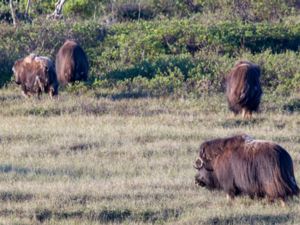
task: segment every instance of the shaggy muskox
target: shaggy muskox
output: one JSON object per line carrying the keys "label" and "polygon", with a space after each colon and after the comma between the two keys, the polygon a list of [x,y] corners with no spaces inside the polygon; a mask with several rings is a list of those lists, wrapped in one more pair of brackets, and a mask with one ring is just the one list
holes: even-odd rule
{"label": "shaggy muskox", "polygon": [[199,157],[196,161],[195,167],[198,171],[195,180],[196,184],[203,186],[209,189],[219,189],[225,191],[230,198],[242,194],[248,195],[252,198],[257,197],[266,197],[271,201],[278,199],[285,201],[287,197],[299,194],[299,189],[294,176],[293,163],[291,158],[287,151],[277,144],[267,141],[255,140],[246,135],[237,135],[232,137],[216,139],[202,143],[200,147]]}
{"label": "shaggy muskox", "polygon": [[72,83],[76,81],[86,81],[88,76],[88,72],[89,66],[86,54],[83,50],[76,42],[71,40],[67,40],[59,50],[56,56],[56,71],[60,84],[65,85],[70,82]]}
{"label": "shaggy muskox", "polygon": [[226,92],[227,100],[229,105],[229,109],[236,115],[242,111],[243,118],[251,118],[253,111],[257,111],[261,100],[262,90],[260,84],[260,78],[261,72],[259,66],[248,61],[238,61],[233,68],[226,77]]}
{"label": "shaggy muskox", "polygon": [[57,79],[54,65],[52,61],[47,57],[38,56],[34,54],[30,54],[30,55],[16,61],[12,69],[15,77],[15,82],[19,85],[21,85],[22,93],[25,97],[29,97],[37,92],[38,98],[42,92],[48,93],[51,98],[58,94],[58,83]]}

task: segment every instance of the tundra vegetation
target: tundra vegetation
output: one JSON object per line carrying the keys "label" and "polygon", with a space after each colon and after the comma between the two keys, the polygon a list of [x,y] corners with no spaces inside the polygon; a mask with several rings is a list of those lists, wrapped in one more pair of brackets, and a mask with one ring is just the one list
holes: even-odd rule
{"label": "tundra vegetation", "polygon": [[[284,208],[277,202],[270,204],[265,200],[252,200],[247,197],[240,197],[229,203],[224,193],[208,191],[195,185],[193,164],[198,154],[200,143],[209,139],[241,133],[246,133],[258,139],[264,139],[276,142],[287,150],[293,159],[296,179],[300,183],[300,63],[299,50],[300,36],[299,13],[300,2],[296,0],[263,0],[259,1],[199,0],[127,0],[66,0],[59,20],[50,18],[55,8],[55,0],[35,0],[28,6],[28,0],[5,0],[0,2],[0,119],[0,183],[0,223],[5,224],[154,224],[300,224],[300,206],[299,197],[287,202]],[[33,52],[38,55],[47,56],[54,60],[57,52],[67,38],[77,40],[88,55],[90,68],[88,82],[79,82],[60,90],[58,99],[50,100],[45,94],[40,100],[36,98],[24,99],[14,83],[11,70],[15,61]],[[259,112],[250,120],[230,116],[224,92],[224,78],[238,59],[246,59],[261,66],[261,85],[264,92]],[[12,22],[11,5],[15,15],[16,25]]]}

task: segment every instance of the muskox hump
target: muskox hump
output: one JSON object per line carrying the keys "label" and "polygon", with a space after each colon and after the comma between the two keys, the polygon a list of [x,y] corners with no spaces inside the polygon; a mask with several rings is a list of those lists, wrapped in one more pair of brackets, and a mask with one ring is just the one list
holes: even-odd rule
{"label": "muskox hump", "polygon": [[[267,188],[270,188],[270,190],[266,189],[266,192],[271,199],[274,198],[281,198],[283,199],[289,196],[298,195],[299,193],[299,188],[297,185],[296,180],[294,174],[293,162],[291,157],[287,151],[280,146],[278,145],[274,145],[273,150],[277,153],[274,153],[277,163],[274,167],[273,173],[275,173],[274,176],[274,185]],[[266,180],[269,178],[265,177],[263,178]]]}
{"label": "muskox hump", "polygon": [[[299,191],[295,178],[292,159],[288,152],[280,146],[274,143],[266,141],[260,141],[254,140],[245,144],[245,147],[241,149],[239,155],[233,160],[236,165],[234,172],[234,176],[236,185],[241,191],[253,196],[265,196],[272,200],[275,199],[284,199],[290,196],[298,195]],[[245,157],[246,160],[241,159]]]}
{"label": "muskox hump", "polygon": [[59,50],[56,56],[56,71],[58,78],[59,82],[63,85],[65,85],[68,83],[72,83],[76,81],[86,81],[88,77],[88,74],[89,66],[87,57],[83,49],[75,41],[67,40]]}
{"label": "muskox hump", "polygon": [[243,112],[243,117],[247,114],[251,115],[253,111],[257,111],[259,107],[260,102],[262,93],[262,91],[260,83],[260,79],[261,71],[259,66],[248,61],[238,61],[227,76],[226,79],[226,93],[229,109],[236,114]]}

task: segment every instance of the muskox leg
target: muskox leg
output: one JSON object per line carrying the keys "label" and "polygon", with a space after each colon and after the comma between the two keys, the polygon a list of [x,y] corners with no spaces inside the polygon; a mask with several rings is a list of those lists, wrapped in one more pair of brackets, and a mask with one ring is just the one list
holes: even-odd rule
{"label": "muskox leg", "polygon": [[53,99],[53,95],[54,91],[52,87],[50,87],[48,93],[51,100]]}
{"label": "muskox leg", "polygon": [[251,119],[252,117],[252,112],[250,111],[246,111],[246,117],[247,119]]}
{"label": "muskox leg", "polygon": [[243,119],[251,119],[252,117],[252,112],[244,108],[242,110],[242,115]]}
{"label": "muskox leg", "polygon": [[41,95],[42,93],[39,89],[37,93],[38,100],[42,99],[41,98]]}
{"label": "muskox leg", "polygon": [[238,114],[234,112],[233,111],[230,115],[230,118],[234,119],[234,117],[235,119]]}
{"label": "muskox leg", "polygon": [[[285,198],[280,198],[279,200],[281,207],[286,207],[286,205]],[[273,204],[274,202],[274,197],[272,197],[268,196],[267,199],[270,204]]]}
{"label": "muskox leg", "polygon": [[252,119],[252,112],[250,110],[248,113],[248,119]]}
{"label": "muskox leg", "polygon": [[22,94],[25,98],[29,98],[30,96],[31,95],[27,92],[26,88],[21,90],[23,91],[21,92]]}
{"label": "muskox leg", "polygon": [[227,193],[226,195],[226,199],[229,201],[233,200],[234,198],[234,196]]}
{"label": "muskox leg", "polygon": [[233,200],[238,193],[237,190],[233,189],[228,189],[230,190],[225,190],[227,194],[226,195],[227,200]]}
{"label": "muskox leg", "polygon": [[283,199],[280,199],[280,201],[281,207],[286,207],[285,199],[281,198]]}
{"label": "muskox leg", "polygon": [[22,93],[22,97],[23,95],[26,99],[27,98],[29,97],[23,89],[21,93]]}
{"label": "muskox leg", "polygon": [[55,98],[57,99],[58,97],[58,87],[54,87],[52,85],[49,89],[48,93],[51,100]]}
{"label": "muskox leg", "polygon": [[242,108],[242,118],[245,119],[246,119],[247,114],[247,110],[244,108]]}

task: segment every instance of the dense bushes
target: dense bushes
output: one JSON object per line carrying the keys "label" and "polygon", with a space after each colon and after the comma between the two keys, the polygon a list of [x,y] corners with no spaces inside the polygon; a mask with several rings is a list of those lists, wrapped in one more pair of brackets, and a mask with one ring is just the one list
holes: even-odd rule
{"label": "dense bushes", "polygon": [[12,64],[15,60],[32,52],[54,58],[57,51],[67,37],[75,39],[81,44],[88,54],[91,66],[91,78],[90,83],[95,83],[97,87],[118,87],[124,91],[134,91],[139,92],[143,90],[150,94],[158,95],[166,93],[173,93],[181,91],[200,93],[214,91],[219,91],[223,89],[222,83],[225,75],[236,60],[240,58],[247,58],[263,66],[263,75],[262,80],[265,90],[283,93],[300,90],[300,61],[298,51],[300,40],[300,24],[288,24],[280,23],[269,24],[265,23],[244,23],[237,21],[228,21],[204,25],[193,19],[181,19],[145,21],[130,23],[118,23],[108,27],[103,26],[95,21],[83,21],[79,22],[65,21],[61,22],[43,21],[35,21],[33,25],[28,24],[21,27],[17,30],[7,25],[0,26],[0,48],[1,84],[10,80]]}
{"label": "dense bushes", "polygon": [[[123,70],[118,71],[119,78],[110,76],[110,84],[114,84],[110,88],[114,87],[124,93],[139,93],[143,95],[148,95],[153,96],[162,95],[168,93],[183,94],[193,94],[200,95],[204,93],[219,92],[224,91],[224,80],[225,76],[237,59],[248,59],[262,66],[262,75],[261,79],[264,91],[265,92],[288,95],[294,93],[299,92],[300,88],[300,57],[298,52],[287,51],[286,53],[274,54],[269,50],[257,54],[244,53],[236,57],[229,57],[228,55],[220,56],[213,52],[208,52],[204,51],[198,52],[194,58],[189,55],[173,56],[166,56],[146,63],[146,66],[139,65],[131,70]],[[96,87],[107,87],[107,80],[102,78],[101,81],[105,80],[106,82],[96,82]]]}
{"label": "dense bushes", "polygon": [[[206,14],[213,13],[217,16],[222,15],[224,19],[239,19],[243,21],[253,21],[255,22],[277,20],[288,15],[296,15],[299,7],[299,0],[261,0],[257,1],[249,0],[171,0],[100,0],[72,0],[66,2],[64,9],[64,15],[67,17],[75,17],[86,18],[104,16],[111,16],[122,21],[124,20],[145,19],[156,17],[186,17],[194,15],[196,13],[202,13]],[[40,15],[49,13],[53,11],[56,0],[34,0],[31,5],[30,15],[34,18]],[[27,0],[14,0],[18,12],[23,13],[27,4]],[[8,4],[8,0],[0,1],[0,9]],[[1,9],[0,11],[0,19],[1,17]]]}

